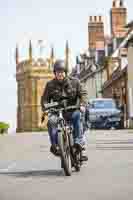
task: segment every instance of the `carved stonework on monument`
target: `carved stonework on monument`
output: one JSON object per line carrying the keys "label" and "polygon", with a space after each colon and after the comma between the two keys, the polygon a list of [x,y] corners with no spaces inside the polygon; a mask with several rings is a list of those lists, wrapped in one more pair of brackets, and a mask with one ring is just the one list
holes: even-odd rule
{"label": "carved stonework on monument", "polygon": [[17,91],[17,98],[18,96],[17,103],[17,132],[30,131],[38,130],[45,127],[46,129],[46,122],[43,124],[41,124],[41,116],[42,114],[40,102],[42,93],[47,81],[51,80],[53,78],[52,67],[51,69],[51,65],[50,61],[53,65],[54,54],[53,53],[53,48],[52,51],[52,61],[51,57],[46,59],[40,58],[36,60],[33,59],[32,50],[32,45],[30,40],[29,47],[29,57],[27,60],[23,61],[19,61],[19,57],[18,46],[16,49],[16,71]]}
{"label": "carved stonework on monument", "polygon": [[[41,98],[44,88],[46,84],[49,80],[53,79],[54,74],[53,73],[53,65],[55,61],[54,50],[53,46],[52,48],[51,46],[51,53],[49,57],[44,59],[43,56],[43,41],[39,39],[39,50],[40,54],[38,59],[33,59],[31,40],[29,43],[29,58],[23,61],[20,61],[18,47],[16,47],[16,52],[15,56],[16,60],[16,70],[17,92],[17,98],[18,96],[17,103],[17,132],[32,131],[36,131],[43,128],[46,128],[47,119],[42,125],[41,122],[41,118],[42,114],[41,107]],[[68,42],[66,43],[65,54],[65,59],[67,71],[69,72],[69,51]]]}

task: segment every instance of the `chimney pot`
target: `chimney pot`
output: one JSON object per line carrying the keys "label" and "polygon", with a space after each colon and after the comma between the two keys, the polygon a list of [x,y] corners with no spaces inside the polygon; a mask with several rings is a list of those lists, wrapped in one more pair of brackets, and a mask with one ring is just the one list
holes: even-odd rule
{"label": "chimney pot", "polygon": [[94,21],[93,20],[92,16],[90,16],[90,22]]}
{"label": "chimney pot", "polygon": [[99,16],[99,21],[102,22],[102,16]]}
{"label": "chimney pot", "polygon": [[120,0],[119,4],[121,8],[122,6],[123,8],[123,0]]}
{"label": "chimney pot", "polygon": [[116,1],[114,0],[113,3],[113,7],[116,7]]}

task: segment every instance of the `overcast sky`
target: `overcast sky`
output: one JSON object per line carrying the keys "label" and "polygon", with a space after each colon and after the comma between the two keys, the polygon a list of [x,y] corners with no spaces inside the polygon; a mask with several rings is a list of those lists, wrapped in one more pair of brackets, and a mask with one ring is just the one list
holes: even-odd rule
{"label": "overcast sky", "polygon": [[[0,60],[0,121],[5,121],[10,123],[12,130],[16,128],[16,115],[17,99],[16,94],[17,87],[15,77],[16,69],[14,57],[14,51],[17,43],[19,46],[20,56],[20,60],[25,59],[28,54],[27,48],[29,39],[33,41],[34,53],[36,56],[38,53],[38,45],[37,41],[40,39],[44,40],[45,47],[43,52],[44,56],[48,55],[51,45],[54,45],[56,57],[63,57],[64,53],[65,41],[68,40],[71,51],[71,56],[73,61],[74,56],[78,54],[82,50],[87,48],[88,35],[87,30],[87,26],[88,20],[90,15],[103,15],[106,27],[105,28],[105,33],[109,32],[107,26],[109,23],[109,12],[112,5],[112,0],[44,0],[0,0],[0,22],[1,26],[0,35],[0,51],[1,55]],[[133,19],[132,9],[133,11],[133,2],[130,0],[125,0],[125,4],[128,10],[128,21]]]}

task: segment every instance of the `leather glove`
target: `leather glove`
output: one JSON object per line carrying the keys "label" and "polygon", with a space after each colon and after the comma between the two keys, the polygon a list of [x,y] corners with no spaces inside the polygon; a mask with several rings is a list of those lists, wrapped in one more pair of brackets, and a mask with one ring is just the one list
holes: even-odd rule
{"label": "leather glove", "polygon": [[41,123],[43,123],[44,119],[45,119],[43,115],[41,118]]}
{"label": "leather glove", "polygon": [[45,114],[43,113],[41,117],[41,123],[43,123],[45,119]]}
{"label": "leather glove", "polygon": [[80,107],[80,111],[84,113],[85,113],[86,109],[85,106],[81,105]]}
{"label": "leather glove", "polygon": [[49,114],[48,113],[46,110],[45,113],[44,111],[41,117],[41,123],[43,123],[45,119],[45,116]]}

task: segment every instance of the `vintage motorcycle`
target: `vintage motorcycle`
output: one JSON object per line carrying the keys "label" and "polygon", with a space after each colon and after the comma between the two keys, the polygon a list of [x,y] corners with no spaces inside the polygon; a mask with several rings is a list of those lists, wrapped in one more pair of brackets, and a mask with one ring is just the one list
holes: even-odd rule
{"label": "vintage motorcycle", "polygon": [[76,171],[80,171],[80,168],[82,164],[82,158],[81,160],[82,154],[82,150],[80,146],[81,145],[75,144],[73,142],[73,127],[70,121],[68,121],[64,118],[63,113],[64,112],[74,109],[79,109],[79,106],[64,106],[64,105],[57,102],[53,102],[44,105],[45,109],[44,115],[45,115],[47,111],[48,116],[51,114],[55,114],[58,116],[58,120],[57,124],[58,128],[57,127],[58,139],[58,143],[60,152],[61,166],[64,170],[66,176],[71,176],[72,172],[72,167],[74,167]]}

